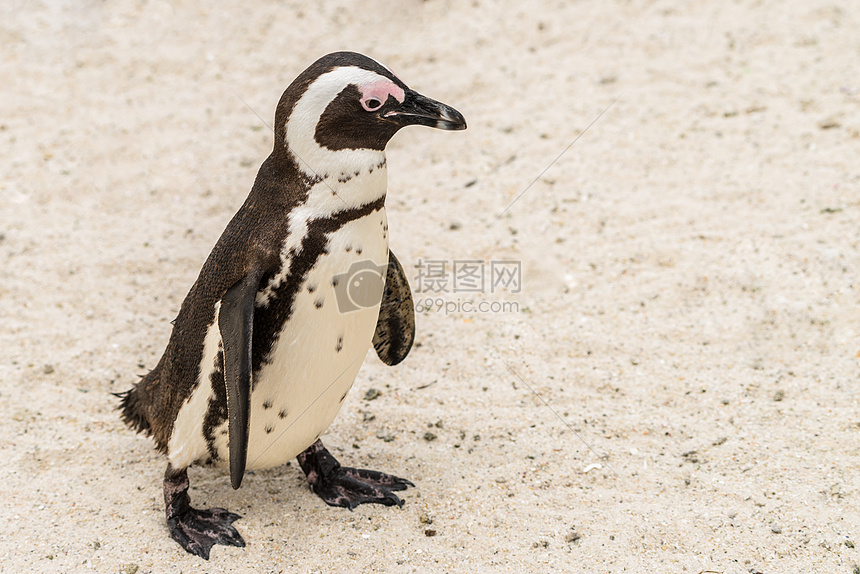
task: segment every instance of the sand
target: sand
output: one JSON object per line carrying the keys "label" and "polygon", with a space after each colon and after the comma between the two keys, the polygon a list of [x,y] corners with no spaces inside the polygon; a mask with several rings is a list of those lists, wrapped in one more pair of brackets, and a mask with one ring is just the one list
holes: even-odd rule
{"label": "sand", "polygon": [[[860,15],[848,0],[492,2],[261,2],[217,7],[205,2],[8,1],[0,9],[0,155],[0,420],[0,572],[521,572],[852,573],[860,562],[860,357],[860,73]],[[390,241],[427,310],[419,314],[417,344],[403,364],[389,369],[370,353],[342,412],[322,439],[345,464],[385,470],[414,480],[401,510],[366,505],[352,512],[328,507],[310,491],[296,463],[250,474],[236,492],[223,470],[192,468],[192,500],[201,507],[223,506],[244,516],[236,524],[248,548],[216,547],[209,563],[185,554],[166,534],[160,485],[165,459],[119,421],[112,392],[124,391],[159,359],[179,305],[227,221],[240,206],[272,144],[269,125],[283,88],[315,58],[340,48],[363,52],[387,64],[412,88],[460,109],[470,124],[466,132],[405,129],[388,146]],[[473,260],[488,274],[493,261],[519,262],[520,288],[453,291],[454,263]],[[439,293],[419,292],[416,282],[429,263],[443,262],[450,281]]]}

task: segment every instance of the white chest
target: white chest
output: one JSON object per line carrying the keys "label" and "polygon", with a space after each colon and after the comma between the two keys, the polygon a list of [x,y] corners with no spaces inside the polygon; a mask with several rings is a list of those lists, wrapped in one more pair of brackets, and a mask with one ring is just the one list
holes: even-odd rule
{"label": "white chest", "polygon": [[[285,463],[313,443],[334,419],[363,362],[371,343],[378,316],[388,258],[387,221],[382,209],[345,225],[330,235],[326,254],[322,254],[304,279],[294,302],[291,315],[279,334],[267,361],[255,375],[252,394],[247,469],[266,468]],[[228,460],[227,437],[216,430],[216,446],[221,459]]]}

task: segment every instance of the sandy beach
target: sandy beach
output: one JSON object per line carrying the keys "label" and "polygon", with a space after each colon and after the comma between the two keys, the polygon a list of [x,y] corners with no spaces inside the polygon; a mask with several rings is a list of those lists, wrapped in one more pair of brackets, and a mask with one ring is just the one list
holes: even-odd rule
{"label": "sandy beach", "polygon": [[[0,572],[174,573],[495,572],[854,574],[860,572],[860,62],[860,12],[849,0],[719,1],[341,1],[240,3],[12,0],[0,6],[0,318]],[[419,312],[416,344],[403,364],[388,368],[370,351],[341,412],[322,440],[345,465],[384,470],[414,481],[401,509],[366,504],[353,511],[326,506],[310,489],[297,463],[250,473],[236,492],[223,469],[191,468],[191,500],[200,507],[224,507],[243,515],[235,524],[248,547],[216,546],[208,562],[186,554],[166,533],[161,483],[166,459],[119,420],[114,396],[155,366],[167,342],[172,320],[217,238],[246,196],[271,146],[274,108],[286,85],[318,57],[338,49],[364,53],[386,64],[413,89],[457,108],[468,120],[467,132],[403,129],[388,146],[390,244],[408,273]]]}

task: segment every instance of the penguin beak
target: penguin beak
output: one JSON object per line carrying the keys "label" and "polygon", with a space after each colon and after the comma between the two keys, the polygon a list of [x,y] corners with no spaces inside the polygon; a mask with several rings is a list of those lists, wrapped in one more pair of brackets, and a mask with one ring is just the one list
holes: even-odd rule
{"label": "penguin beak", "polygon": [[464,117],[455,109],[447,105],[424,96],[412,90],[407,89],[403,103],[382,114],[383,118],[392,121],[402,127],[410,125],[423,125],[445,130],[464,130],[467,126]]}

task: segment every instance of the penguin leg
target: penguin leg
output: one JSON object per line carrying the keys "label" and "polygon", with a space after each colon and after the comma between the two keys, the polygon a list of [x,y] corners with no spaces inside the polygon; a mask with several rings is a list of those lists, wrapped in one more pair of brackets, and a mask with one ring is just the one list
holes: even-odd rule
{"label": "penguin leg", "polygon": [[415,485],[408,480],[376,471],[344,467],[329,453],[320,440],[318,440],[296,457],[314,492],[330,505],[349,508],[351,510],[362,503],[377,503],[389,506],[402,506],[404,502],[393,493]]}
{"label": "penguin leg", "polygon": [[208,560],[212,546],[218,544],[245,547],[245,542],[231,523],[241,517],[222,508],[214,508],[206,510],[198,510],[190,506],[190,498],[188,494],[189,482],[186,469],[175,470],[168,464],[164,480],[164,493],[167,523],[171,536],[175,540],[188,552]]}

